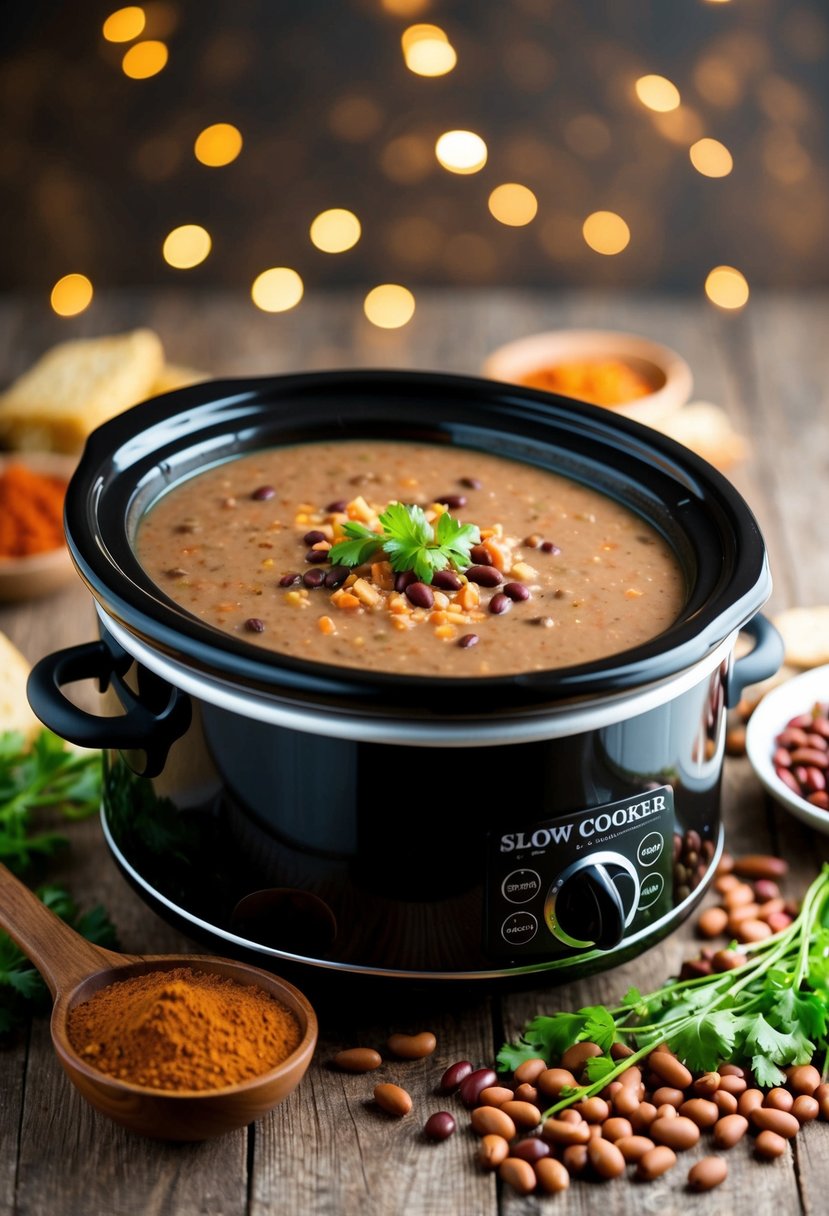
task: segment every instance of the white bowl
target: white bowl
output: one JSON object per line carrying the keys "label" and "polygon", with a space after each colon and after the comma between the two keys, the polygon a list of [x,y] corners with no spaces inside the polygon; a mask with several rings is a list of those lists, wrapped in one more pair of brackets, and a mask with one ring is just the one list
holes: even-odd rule
{"label": "white bowl", "polygon": [[746,737],[746,750],[753,769],[768,793],[799,819],[819,832],[829,835],[829,813],[815,807],[795,793],[778,778],[772,763],[772,755],[775,749],[775,739],[793,717],[810,710],[815,703],[829,701],[829,664],[806,671],[776,687],[763,698],[749,720]]}
{"label": "white bowl", "polygon": [[686,361],[672,349],[638,335],[614,331],[563,329],[531,335],[499,347],[488,356],[481,369],[483,375],[494,380],[520,384],[527,375],[561,363],[584,360],[617,358],[643,373],[657,387],[646,395],[618,405],[605,407],[649,425],[654,425],[675,412],[689,399],[693,384],[691,371]]}
{"label": "white bowl", "polygon": [[[77,577],[65,543],[58,548],[17,558],[0,557],[0,601],[18,601],[36,598],[56,591]],[[50,452],[0,452],[0,472],[9,463],[20,463],[39,473],[64,479],[68,482],[78,462],[78,457]]]}

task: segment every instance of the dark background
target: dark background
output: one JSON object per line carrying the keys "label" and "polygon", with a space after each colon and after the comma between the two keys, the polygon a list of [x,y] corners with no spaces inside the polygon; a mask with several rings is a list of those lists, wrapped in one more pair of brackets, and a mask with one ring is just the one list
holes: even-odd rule
{"label": "dark background", "polygon": [[[829,12],[818,0],[281,0],[179,0],[147,4],[147,36],[164,39],[170,59],[162,73],[143,82],[127,78],[119,66],[126,47],[105,42],[100,29],[117,3],[21,1],[4,6],[0,61],[0,191],[4,214],[0,282],[40,290],[71,270],[86,273],[97,287],[158,284],[221,285],[246,291],[266,266],[291,265],[310,286],[393,281],[406,284],[645,285],[700,291],[708,270],[722,262],[742,269],[751,286],[826,284],[829,278],[827,143]],[[416,20],[439,24],[457,50],[458,64],[448,75],[428,80],[406,69],[399,35]],[[487,141],[490,161],[478,175],[456,176],[438,166],[432,148],[440,132],[457,127],[478,131]],[[308,240],[310,219],[328,207],[347,207],[360,217],[364,235],[353,251],[323,255]],[[161,242],[173,226],[202,223],[213,236],[213,252],[201,266],[186,272],[170,269],[161,258]],[[486,207],[490,190],[504,181],[522,182],[538,195],[539,215],[525,228],[497,224]],[[197,163],[192,145],[201,128],[221,120],[237,125],[246,141],[239,159],[222,169]],[[620,212],[631,228],[631,244],[617,257],[595,254],[580,236],[583,219],[598,208]],[[670,77],[682,93],[682,110],[661,117],[645,109],[632,92],[635,78],[650,71]],[[687,147],[702,134],[720,139],[734,155],[734,171],[722,180],[703,177],[691,166]]]}

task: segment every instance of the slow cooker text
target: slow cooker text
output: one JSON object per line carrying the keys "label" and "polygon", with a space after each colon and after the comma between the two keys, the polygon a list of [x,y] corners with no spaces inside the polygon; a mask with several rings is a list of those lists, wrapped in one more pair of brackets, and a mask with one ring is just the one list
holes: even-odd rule
{"label": "slow cooker text", "polygon": [[[656,795],[651,798],[582,820],[578,825],[578,834],[584,839],[636,822],[665,810],[666,800],[664,795]],[[500,852],[505,853],[526,849],[543,850],[551,844],[569,842],[574,823],[568,823],[548,828],[539,828],[531,832],[519,832],[502,835],[500,842]]]}

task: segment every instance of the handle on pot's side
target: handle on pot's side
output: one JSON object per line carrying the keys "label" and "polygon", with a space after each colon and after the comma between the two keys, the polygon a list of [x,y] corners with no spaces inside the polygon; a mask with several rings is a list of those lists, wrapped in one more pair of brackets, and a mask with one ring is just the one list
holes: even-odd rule
{"label": "handle on pot's side", "polygon": [[737,704],[745,688],[768,678],[778,671],[784,660],[784,647],[782,637],[774,625],[763,614],[758,614],[743,627],[743,631],[754,638],[755,644],[752,650],[734,663],[727,686],[726,704],[730,709]]}
{"label": "handle on pot's side", "polygon": [[[111,748],[126,751],[143,751],[147,756],[141,770],[141,776],[154,777],[162,771],[170,747],[188,728],[191,718],[190,702],[186,694],[156,678],[152,681],[154,708],[144,703],[121,678],[134,660],[126,653],[116,654],[101,640],[74,646],[48,655],[35,664],[29,676],[27,694],[33,710],[49,729],[70,742],[90,748]],[[103,692],[111,681],[126,712],[117,716],[99,716],[77,707],[63,694],[62,686],[71,682],[93,678],[98,680]]]}

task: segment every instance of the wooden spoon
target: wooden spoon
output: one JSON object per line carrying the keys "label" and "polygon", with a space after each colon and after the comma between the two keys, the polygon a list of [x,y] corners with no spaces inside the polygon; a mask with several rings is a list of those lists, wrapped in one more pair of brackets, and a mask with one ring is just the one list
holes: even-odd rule
{"label": "wooden spoon", "polygon": [[[317,1017],[306,997],[286,981],[254,966],[208,956],[186,955],[137,956],[121,954],[90,944],[61,920],[0,863],[0,925],[39,969],[54,999],[50,1035],[59,1060],[74,1086],[91,1105],[129,1130],[160,1140],[203,1140],[245,1126],[267,1113],[293,1091],[308,1068],[317,1039]],[[299,1045],[285,1061],[261,1076],[222,1089],[175,1091],[152,1089],[117,1079],[93,1068],[72,1048],[67,1033],[68,1012],[107,985],[130,977],[184,966],[228,978],[244,985],[254,985],[273,995],[297,1018],[302,1037]]]}

